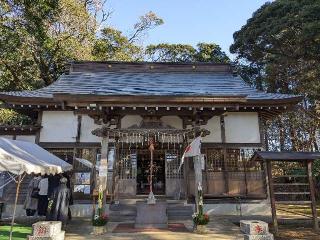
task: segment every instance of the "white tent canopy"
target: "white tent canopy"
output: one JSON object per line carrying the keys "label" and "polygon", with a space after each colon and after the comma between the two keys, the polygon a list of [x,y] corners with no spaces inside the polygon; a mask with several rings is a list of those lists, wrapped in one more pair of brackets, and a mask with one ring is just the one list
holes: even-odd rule
{"label": "white tent canopy", "polygon": [[33,173],[38,174],[58,174],[72,169],[72,165],[69,164],[52,154],[47,151],[36,144],[28,142],[22,141],[5,139],[0,137],[0,171],[7,171],[12,173],[18,175],[25,173],[29,174]]}
{"label": "white tent canopy", "polygon": [[69,164],[52,154],[47,151],[36,144],[28,142],[15,140],[11,140],[3,138],[0,138],[0,171],[5,171],[10,172],[18,176],[18,180],[17,184],[15,202],[11,224],[10,235],[9,239],[12,240],[12,234],[15,216],[16,209],[20,187],[21,182],[25,174],[29,174],[33,173],[38,174],[58,174],[72,169],[72,165]]}

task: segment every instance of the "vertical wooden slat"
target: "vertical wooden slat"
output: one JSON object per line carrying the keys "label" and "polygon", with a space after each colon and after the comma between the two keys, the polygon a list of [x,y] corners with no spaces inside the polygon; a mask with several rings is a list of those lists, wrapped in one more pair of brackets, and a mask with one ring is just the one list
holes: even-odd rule
{"label": "vertical wooden slat", "polygon": [[274,228],[274,232],[277,237],[278,234],[278,224],[276,212],[275,197],[274,192],[274,188],[272,176],[272,168],[271,161],[268,161],[267,159],[267,172],[268,176],[269,190],[271,204],[272,218]]}
{"label": "vertical wooden slat", "polygon": [[313,218],[314,230],[318,231],[319,229],[319,225],[317,215],[316,202],[315,193],[315,189],[313,180],[312,175],[312,161],[307,161],[306,164],[309,184],[310,192],[311,204],[312,214]]}

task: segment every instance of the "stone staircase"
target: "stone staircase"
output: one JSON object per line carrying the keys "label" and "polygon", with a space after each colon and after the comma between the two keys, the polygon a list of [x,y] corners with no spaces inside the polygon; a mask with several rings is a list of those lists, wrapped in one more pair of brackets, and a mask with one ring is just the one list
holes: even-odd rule
{"label": "stone staircase", "polygon": [[168,216],[168,220],[171,221],[192,220],[193,208],[191,204],[185,204],[185,201],[180,201],[180,200],[178,201],[167,201],[168,203],[167,212]]}
{"label": "stone staircase", "polygon": [[[137,212],[136,207],[136,201],[143,199],[122,199],[119,204],[114,204],[110,205],[109,211],[109,215],[110,221],[115,222],[134,222],[136,217]],[[167,205],[168,203],[167,209],[168,221],[175,221],[192,220],[193,208],[190,204],[186,205],[184,200],[167,200]]]}
{"label": "stone staircase", "polygon": [[115,222],[134,222],[136,217],[136,199],[124,199],[119,201],[121,202],[118,204],[111,204],[109,208],[109,217],[110,221]]}

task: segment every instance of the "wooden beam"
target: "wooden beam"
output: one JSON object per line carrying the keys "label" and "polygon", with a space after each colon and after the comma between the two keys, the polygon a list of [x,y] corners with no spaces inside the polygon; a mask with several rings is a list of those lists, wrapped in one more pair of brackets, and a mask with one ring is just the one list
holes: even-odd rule
{"label": "wooden beam", "polygon": [[319,231],[319,224],[317,216],[316,201],[315,194],[315,190],[312,173],[312,161],[306,161],[306,168],[308,176],[308,179],[310,190],[311,206],[313,219],[314,229],[315,231]]}

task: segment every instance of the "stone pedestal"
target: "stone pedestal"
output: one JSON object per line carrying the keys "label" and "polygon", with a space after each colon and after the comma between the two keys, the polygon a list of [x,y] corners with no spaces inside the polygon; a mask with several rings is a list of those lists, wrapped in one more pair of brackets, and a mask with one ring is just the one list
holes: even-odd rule
{"label": "stone pedestal", "polygon": [[143,201],[139,201],[136,203],[137,213],[137,214],[135,222],[135,228],[167,228],[168,226],[167,207],[167,203],[162,201],[158,201],[154,204],[147,204],[147,202]]}
{"label": "stone pedestal", "polygon": [[107,225],[103,226],[93,226],[92,234],[95,235],[102,235],[106,233],[107,233]]}
{"label": "stone pedestal", "polygon": [[269,230],[268,225],[266,222],[253,220],[244,220],[240,221],[240,227],[241,231],[245,234],[244,236],[244,240],[274,240],[273,234],[269,233]]}
{"label": "stone pedestal", "polygon": [[64,240],[65,236],[65,231],[61,231],[61,227],[62,225],[60,221],[41,221],[32,225],[32,236],[28,235],[28,240]]}
{"label": "stone pedestal", "polygon": [[194,227],[193,232],[199,234],[206,234],[208,231],[206,225],[197,225],[195,226]]}

